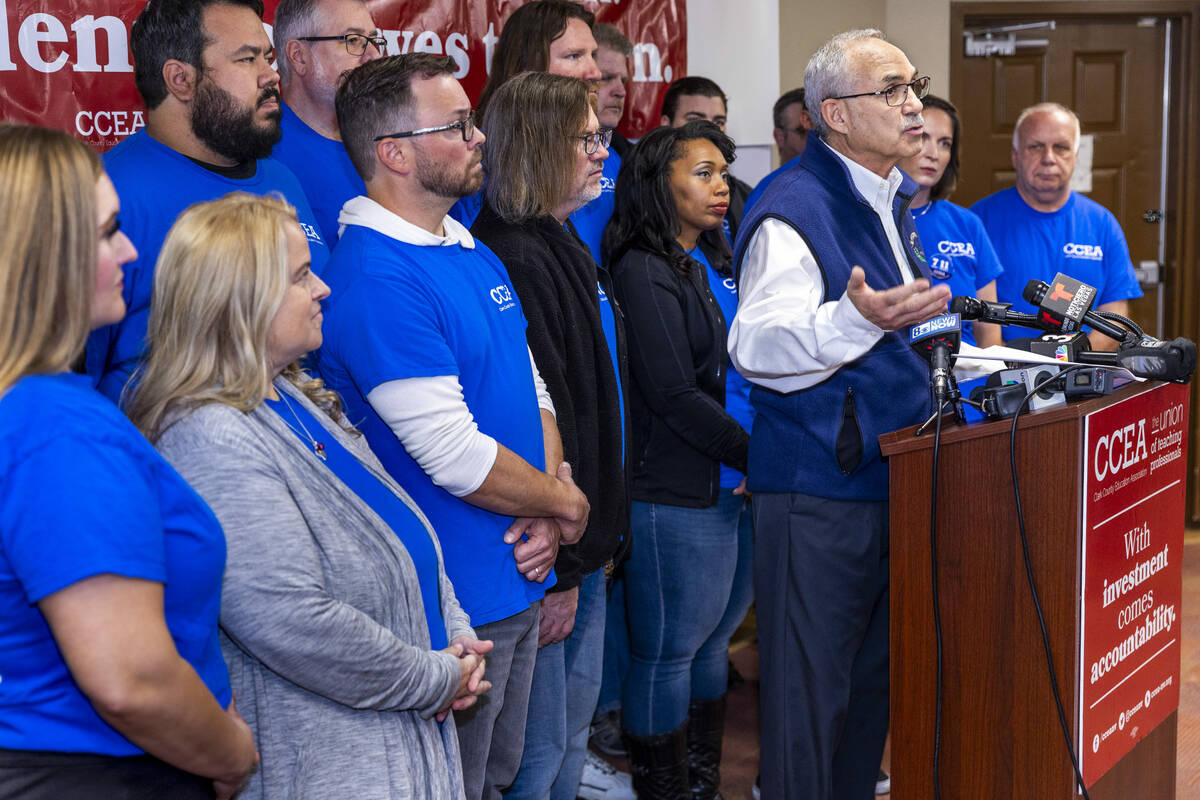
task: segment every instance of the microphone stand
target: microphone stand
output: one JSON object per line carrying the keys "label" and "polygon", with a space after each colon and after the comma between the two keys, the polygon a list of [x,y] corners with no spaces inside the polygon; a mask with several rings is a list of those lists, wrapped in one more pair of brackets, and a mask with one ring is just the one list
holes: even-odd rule
{"label": "microphone stand", "polygon": [[944,397],[934,397],[937,407],[933,414],[923,423],[919,426],[915,433],[917,437],[922,436],[936,419],[943,415],[946,405],[950,405],[956,422],[961,425],[966,424],[965,412],[963,402],[955,376],[950,372],[948,376],[948,389]]}

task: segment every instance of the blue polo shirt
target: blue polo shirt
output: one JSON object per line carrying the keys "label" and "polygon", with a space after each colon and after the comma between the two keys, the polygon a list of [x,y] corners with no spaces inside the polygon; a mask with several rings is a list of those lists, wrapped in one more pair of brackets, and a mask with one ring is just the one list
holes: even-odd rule
{"label": "blue polo shirt", "polygon": [[193,667],[223,708],[232,700],[228,674],[220,650],[217,628],[222,577],[226,554],[223,532],[208,506],[109,401],[93,390],[86,375],[62,374],[23,377],[0,400],[0,609],[0,749],[41,750],[123,756],[143,753],[99,716],[72,677],[37,602],[88,577],[109,574],[162,583],[164,618],[178,654]]}
{"label": "blue polo shirt", "polygon": [[[736,369],[726,354],[725,410],[747,433],[751,430],[754,418],[754,410],[750,402],[751,384]],[[732,276],[723,275],[713,267],[701,249],[697,246],[688,254],[704,266],[710,289],[720,308],[726,324],[726,338],[737,311],[738,298],[736,282]],[[743,473],[723,463],[720,466],[720,487],[725,488],[736,488],[744,477]]]}
{"label": "blue polo shirt", "polygon": [[[928,202],[925,206],[911,210],[934,282],[948,285],[954,296],[976,297],[978,290],[999,277],[1004,271],[981,221],[971,211],[945,200]],[[962,340],[972,345],[976,344],[971,321],[962,324]]]}
{"label": "blue polo shirt", "polygon": [[455,376],[462,386],[464,399],[480,429],[538,469],[544,469],[544,447],[540,415],[526,340],[526,321],[503,264],[483,243],[424,246],[403,242],[364,226],[348,225],[323,276],[332,289],[325,309],[324,342],[318,354],[318,369],[328,385],[344,398],[347,416],[364,432],[370,445],[394,478],[409,492],[433,524],[443,548],[444,564],[461,604],[476,625],[508,618],[541,598],[554,581],[530,582],[517,571],[512,547],[501,539],[514,518],[478,508],[436,486],[365,399],[374,388],[393,380],[421,377]]}
{"label": "blue polo shirt", "polygon": [[341,141],[327,138],[314,130],[302,120],[285,104],[281,104],[282,139],[273,149],[272,158],[284,164],[294,173],[311,205],[314,216],[322,237],[329,248],[336,244],[338,237],[338,216],[344,203],[353,197],[366,194],[365,184],[355,169]]}
{"label": "blue polo shirt", "polygon": [[[1060,271],[1098,289],[1095,305],[1142,297],[1123,233],[1114,215],[1092,200],[1073,191],[1063,208],[1048,213],[1035,210],[1026,203],[1014,186],[977,201],[971,209],[982,221],[1005,270],[997,280],[998,301],[1013,303],[1014,310],[1030,313],[1036,312],[1021,296],[1030,279],[1049,281]],[[1010,326],[1001,328],[1005,339],[1029,335],[1026,330]]]}
{"label": "blue polo shirt", "polygon": [[194,203],[216,199],[236,190],[262,195],[277,193],[293,205],[308,239],[313,270],[320,273],[330,255],[301,185],[286,166],[270,158],[257,161],[255,175],[245,179],[229,178],[201,166],[155,140],[144,129],[127,138],[103,156],[105,169],[113,182],[121,202],[122,228],[138,251],[138,258],[124,266],[124,298],[128,312],[121,322],[93,330],[87,341],[86,369],[100,391],[115,402],[143,356],[156,262],[164,239],[179,214]]}

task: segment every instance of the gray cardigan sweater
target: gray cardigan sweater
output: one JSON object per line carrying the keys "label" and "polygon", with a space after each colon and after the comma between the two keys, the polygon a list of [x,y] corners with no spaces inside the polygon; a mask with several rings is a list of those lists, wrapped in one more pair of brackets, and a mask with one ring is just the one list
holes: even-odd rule
{"label": "gray cardigan sweater", "polygon": [[[175,420],[158,440],[158,449],[211,506],[224,528],[228,550],[220,610],[221,642],[240,712],[254,731],[262,762],[240,798],[394,800],[400,798],[455,800],[463,798],[460,758],[452,714],[440,727],[432,716],[452,700],[461,672],[456,657],[432,650],[415,568],[399,539],[367,504],[336,477],[265,403],[247,414],[222,404],[207,404]],[[286,379],[276,378],[275,387],[314,414],[326,429],[315,436],[335,438],[415,511],[433,539],[438,558],[442,614],[449,639],[473,633],[442,567],[440,546],[430,524],[407,494],[390,478],[362,438],[346,434]]]}

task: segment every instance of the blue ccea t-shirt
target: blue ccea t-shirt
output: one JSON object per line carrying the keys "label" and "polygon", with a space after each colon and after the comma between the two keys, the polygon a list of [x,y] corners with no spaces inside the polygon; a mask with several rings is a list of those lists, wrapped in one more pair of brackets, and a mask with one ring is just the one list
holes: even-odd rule
{"label": "blue ccea t-shirt", "polygon": [[478,240],[471,249],[462,245],[426,246],[405,243],[358,224],[346,227],[324,277],[331,289],[323,328],[324,342],[318,354],[318,368],[326,383],[344,398],[348,418],[364,432],[370,445],[394,478],[409,492],[433,524],[442,545],[446,569],[461,604],[476,625],[501,620],[525,609],[554,584],[553,576],[543,584],[526,580],[517,570],[512,547],[501,539],[514,518],[477,508],[434,484],[366,400],[368,393],[385,382],[406,378],[457,376],[465,400],[480,430],[538,469],[545,469],[541,420],[526,339],[526,321],[503,264]]}
{"label": "blue ccea t-shirt", "polygon": [[[1013,303],[1014,310],[1031,313],[1035,311],[1021,296],[1030,279],[1049,281],[1058,273],[1064,273],[1098,289],[1095,306],[1142,296],[1133,268],[1124,236],[1114,216],[1093,200],[1073,191],[1063,208],[1048,213],[1035,210],[1026,203],[1013,186],[978,201],[971,209],[982,221],[1005,270],[997,280],[998,301]],[[1005,339],[1030,335],[1029,331],[1010,326],[1001,328]]]}
{"label": "blue ccea t-shirt", "polygon": [[[750,401],[751,384],[736,369],[726,355],[726,377],[725,410],[747,433],[751,430],[755,413]],[[697,247],[688,253],[705,268],[711,292],[716,299],[725,320],[727,336],[737,310],[738,298],[736,282],[732,276],[725,276],[715,270],[701,249]],[[744,477],[743,473],[723,463],[720,466],[720,487],[725,488],[736,488]]]}
{"label": "blue ccea t-shirt", "polygon": [[94,391],[87,376],[64,374],[22,377],[0,400],[0,604],[0,749],[76,752],[120,756],[141,754],[142,750],[111,727],[96,712],[71,675],[37,602],[89,577],[110,574],[162,583],[165,621],[179,655],[192,666],[223,708],[230,704],[231,690],[216,631],[226,550],[222,528],[207,505],[110,402]]}
{"label": "blue ccea t-shirt", "polygon": [[295,207],[302,227],[308,238],[313,270],[320,273],[330,255],[303,190],[292,172],[274,159],[258,160],[254,176],[246,179],[230,179],[203,167],[152,138],[144,129],[129,137],[103,156],[104,165],[120,197],[122,227],[138,251],[138,259],[124,266],[124,298],[128,312],[122,321],[93,330],[87,341],[86,369],[100,391],[115,402],[144,353],[154,272],[160,248],[177,216],[190,205],[218,198],[236,190],[262,195],[277,193]]}
{"label": "blue ccea t-shirt", "polygon": [[616,325],[616,320],[612,303],[598,280],[597,282],[598,298],[603,331],[615,375],[619,404],[619,410],[622,427],[622,459],[624,456],[626,443],[624,437],[626,414],[624,392],[621,382]]}
{"label": "blue ccea t-shirt", "polygon": [[579,236],[588,247],[596,263],[601,264],[601,246],[603,234],[615,208],[615,186],[621,163],[620,157],[615,150],[610,149],[608,157],[604,160],[601,181],[601,194],[586,205],[572,213],[569,218]]}
{"label": "blue ccea t-shirt", "polygon": [[[980,219],[969,210],[945,200],[933,201],[912,211],[913,216],[934,282],[948,285],[953,296],[976,297],[978,290],[997,278],[1004,271]],[[962,324],[962,340],[972,345],[976,344],[971,321]]]}
{"label": "blue ccea t-shirt", "polygon": [[282,114],[282,138],[272,151],[272,158],[284,164],[294,173],[311,205],[321,236],[331,250],[338,240],[338,216],[344,203],[353,197],[367,194],[365,184],[355,169],[341,141],[327,138],[311,128],[285,104],[281,104]]}

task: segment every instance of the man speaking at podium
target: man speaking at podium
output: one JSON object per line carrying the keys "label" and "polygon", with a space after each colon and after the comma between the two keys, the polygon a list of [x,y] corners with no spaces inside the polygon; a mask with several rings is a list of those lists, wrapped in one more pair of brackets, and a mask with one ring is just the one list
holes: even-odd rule
{"label": "man speaking at podium", "polygon": [[898,161],[919,151],[922,135],[921,101],[929,83],[879,30],[859,30],[833,36],[809,61],[805,75],[806,102],[815,125],[797,165],[779,175],[748,214],[736,242],[740,303],[729,338],[733,364],[756,385],[751,396],[757,415],[751,437],[748,486],[752,491],[756,533],[755,590],[760,648],[762,797],[798,800],[868,800],[872,795],[888,726],[888,475],[877,445],[878,434],[923,421],[931,412],[928,365],[907,343],[907,328],[944,311],[950,294],[945,286],[933,286],[907,204],[918,186],[895,167]]}

